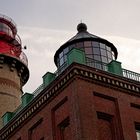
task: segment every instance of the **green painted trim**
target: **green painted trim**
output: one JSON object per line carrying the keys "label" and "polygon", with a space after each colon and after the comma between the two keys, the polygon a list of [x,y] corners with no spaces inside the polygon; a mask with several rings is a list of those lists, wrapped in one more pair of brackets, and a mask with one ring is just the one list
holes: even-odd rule
{"label": "green painted trim", "polygon": [[112,60],[108,65],[107,63],[108,69],[108,71],[114,74],[116,74],[122,76],[123,76],[122,68],[121,64],[122,63],[114,60]]}
{"label": "green painted trim", "polygon": [[5,125],[11,120],[14,115],[14,113],[12,112],[6,112],[2,117],[3,125]]}
{"label": "green painted trim", "polygon": [[28,103],[29,105],[29,103],[34,97],[34,95],[29,93],[25,93],[21,98],[22,98],[22,107],[25,107]]}
{"label": "green painted trim", "polygon": [[67,58],[68,65],[72,64],[74,62],[82,64],[86,64],[85,54],[84,51],[81,50],[76,48],[74,48],[68,53]]}
{"label": "green painted trim", "polygon": [[43,83],[44,87],[48,86],[55,78],[56,76],[56,74],[49,72],[48,72],[42,77],[43,79]]}

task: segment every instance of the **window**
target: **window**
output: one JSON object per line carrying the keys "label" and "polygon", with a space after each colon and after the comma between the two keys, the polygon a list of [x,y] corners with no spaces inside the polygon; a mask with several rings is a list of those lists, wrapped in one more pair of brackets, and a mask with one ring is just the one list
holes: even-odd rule
{"label": "window", "polygon": [[70,123],[69,120],[70,122],[69,117],[68,117],[58,125],[60,132],[60,139],[63,140],[70,140],[70,134],[71,136],[70,130],[71,132],[70,127],[70,125],[69,127]]}
{"label": "window", "polygon": [[80,42],[76,44],[76,47],[79,48],[83,48],[83,42]]}
{"label": "window", "polygon": [[64,58],[62,58],[64,57],[60,58],[60,65],[61,67],[64,62]]}
{"label": "window", "polygon": [[87,55],[87,58],[91,58],[93,61],[93,55]]}
{"label": "window", "polygon": [[112,59],[110,58],[112,58],[111,52],[107,51],[107,54],[108,58]]}
{"label": "window", "polygon": [[92,48],[90,47],[85,47],[85,53],[88,54],[94,54],[92,52]]}
{"label": "window", "polygon": [[102,49],[106,49],[106,45],[101,43],[100,44],[100,48]]}
{"label": "window", "polygon": [[[104,43],[102,43],[95,41],[90,41],[86,40],[88,41],[80,41],[70,45],[65,48],[59,53],[59,57],[57,59],[57,66],[61,69],[59,69],[62,73],[63,69],[62,71],[63,67],[65,70],[67,63],[66,64],[67,60],[67,56],[68,52],[72,50],[73,48],[77,48],[84,51],[86,59],[86,64],[92,67],[98,68],[99,69],[106,70],[106,66],[105,65],[115,59],[114,56],[114,52],[110,49],[112,48],[108,46]],[[91,59],[90,61],[89,63],[89,59]]]}
{"label": "window", "polygon": [[99,43],[98,42],[94,42],[93,40],[92,45],[94,47],[99,47]]}
{"label": "window", "polygon": [[59,58],[63,57],[63,51],[59,54]]}
{"label": "window", "polygon": [[98,129],[97,127],[99,134],[98,132],[98,136],[99,140],[114,140],[114,126],[112,118],[112,116],[108,114],[100,112],[97,112],[97,115],[98,119],[97,121],[98,125]]}
{"label": "window", "polygon": [[42,130],[40,133],[40,131],[43,127],[42,126],[43,118],[40,118],[36,123],[32,125],[32,126],[28,131],[28,140],[41,140],[39,139],[43,140],[40,138],[44,138],[42,136]]}
{"label": "window", "polygon": [[140,140],[140,130],[136,130],[136,132],[137,140]]}
{"label": "window", "polygon": [[75,46],[75,44],[73,44],[69,46],[69,50],[73,49]]}
{"label": "window", "polygon": [[8,35],[13,36],[12,30],[11,30],[9,26],[3,23],[0,23],[0,31],[7,33]]}
{"label": "window", "polygon": [[44,137],[43,137],[41,138],[40,139],[40,140],[44,140]]}
{"label": "window", "polygon": [[102,56],[102,61],[103,63],[107,63],[107,57]]}
{"label": "window", "polygon": [[64,49],[64,54],[67,54],[68,52],[68,47]]}
{"label": "window", "polygon": [[66,54],[68,53],[68,47],[64,49],[59,55],[59,64],[58,62],[59,66],[62,66],[67,60]]}
{"label": "window", "polygon": [[91,41],[85,41],[84,44],[85,47],[90,47],[91,45]]}
{"label": "window", "polygon": [[140,140],[140,123],[135,123],[136,134],[137,140]]}
{"label": "window", "polygon": [[96,54],[100,55],[100,49],[98,48],[94,48],[93,51],[94,54]]}
{"label": "window", "polygon": [[107,46],[106,45],[107,50],[111,52],[111,48]]}
{"label": "window", "polygon": [[101,50],[101,54],[102,56],[106,56],[107,54],[106,55],[106,50],[102,49]]}
{"label": "window", "polygon": [[101,56],[99,55],[94,55],[94,59],[98,61],[101,61]]}

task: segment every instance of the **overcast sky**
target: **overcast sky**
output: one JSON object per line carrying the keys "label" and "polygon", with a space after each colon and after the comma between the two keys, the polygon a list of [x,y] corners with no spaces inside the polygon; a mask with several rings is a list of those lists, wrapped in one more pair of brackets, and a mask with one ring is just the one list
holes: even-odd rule
{"label": "overcast sky", "polygon": [[42,76],[48,71],[53,72],[57,69],[54,64],[53,57],[57,49],[65,42],[77,33],[76,27],[78,23],[83,22],[87,24],[89,32],[96,35],[108,40],[114,44],[118,50],[119,55],[118,57],[118,61],[122,61],[122,67],[133,71],[140,72],[140,65],[139,61],[140,53],[140,6],[140,0],[0,0],[0,13],[6,15],[10,17],[17,23],[18,33],[22,40],[22,44],[27,46],[27,50],[24,51],[28,57],[30,73],[30,79],[24,88],[24,92],[33,92],[42,82]]}

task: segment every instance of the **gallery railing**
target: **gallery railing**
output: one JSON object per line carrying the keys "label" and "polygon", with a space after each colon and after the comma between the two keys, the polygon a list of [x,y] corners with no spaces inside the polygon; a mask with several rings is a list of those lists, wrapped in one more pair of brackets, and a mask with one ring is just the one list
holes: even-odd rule
{"label": "gallery railing", "polygon": [[133,80],[138,81],[140,82],[140,74],[129,70],[123,69],[122,70],[124,78],[125,77]]}
{"label": "gallery railing", "polygon": [[[92,67],[97,68],[95,69],[99,69],[110,73],[112,73],[108,71],[108,67],[106,63],[95,60],[90,58],[86,58],[86,65]],[[140,83],[140,74],[129,70],[123,69],[122,68],[123,77],[137,81],[139,81]],[[59,66],[59,69],[55,72],[56,76],[56,77],[62,73],[68,66],[69,65],[65,62],[60,68]],[[39,86],[33,93],[35,95],[39,94],[43,89],[43,87],[44,89],[43,84]],[[113,72],[112,74],[114,74]]]}

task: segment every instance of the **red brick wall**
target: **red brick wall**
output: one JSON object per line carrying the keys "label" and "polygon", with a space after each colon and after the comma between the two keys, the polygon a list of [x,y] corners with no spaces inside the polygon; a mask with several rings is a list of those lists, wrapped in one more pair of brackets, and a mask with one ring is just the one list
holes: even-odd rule
{"label": "red brick wall", "polygon": [[104,87],[79,78],[75,78],[75,80],[66,87],[48,104],[41,109],[38,113],[33,115],[29,120],[25,122],[22,127],[18,129],[19,130],[8,139],[11,140],[16,140],[20,137],[25,140],[40,140],[44,138],[46,140],[136,140],[135,123],[140,124],[140,97],[131,95],[126,93],[124,93],[118,90],[112,89],[109,87]]}

